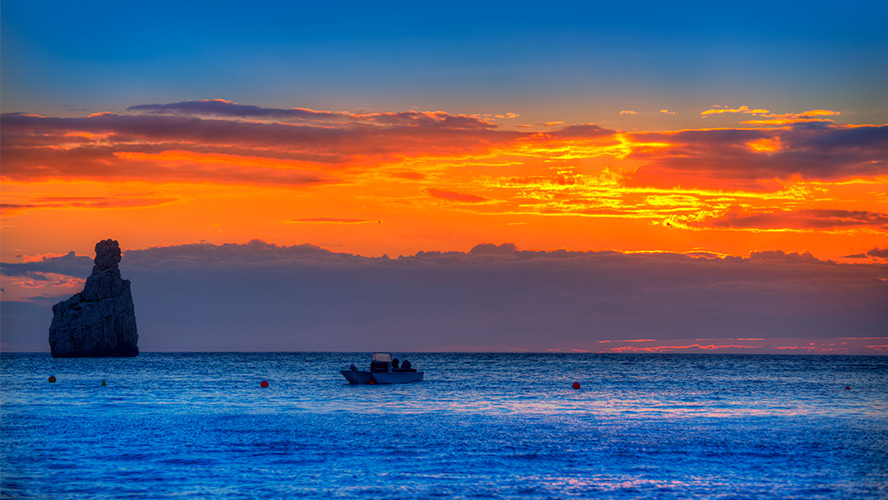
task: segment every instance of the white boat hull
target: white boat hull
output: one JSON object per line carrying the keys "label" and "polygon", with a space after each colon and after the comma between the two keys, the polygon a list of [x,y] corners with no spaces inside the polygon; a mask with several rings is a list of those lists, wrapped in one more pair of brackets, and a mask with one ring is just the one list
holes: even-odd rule
{"label": "white boat hull", "polygon": [[424,372],[373,372],[361,371],[341,370],[341,374],[352,384],[372,385],[375,384],[395,384],[417,382],[423,380]]}

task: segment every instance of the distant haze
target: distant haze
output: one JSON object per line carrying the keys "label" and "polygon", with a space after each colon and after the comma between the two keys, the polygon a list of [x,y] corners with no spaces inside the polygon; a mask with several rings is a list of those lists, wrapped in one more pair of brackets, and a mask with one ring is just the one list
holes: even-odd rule
{"label": "distant haze", "polygon": [[[397,259],[364,257],[330,251],[310,245],[282,247],[255,241],[245,244],[197,244],[126,251],[121,267],[123,277],[131,280],[142,351],[534,351],[649,352],[886,353],[885,327],[888,323],[888,265],[850,265],[821,261],[807,254],[760,252],[745,258],[659,253],[627,254],[614,252],[520,251],[510,244],[481,244],[469,252],[423,253]],[[92,267],[91,258],[72,254],[32,263],[3,264],[4,297],[2,312],[2,347],[4,351],[46,351],[52,303],[76,293]]]}

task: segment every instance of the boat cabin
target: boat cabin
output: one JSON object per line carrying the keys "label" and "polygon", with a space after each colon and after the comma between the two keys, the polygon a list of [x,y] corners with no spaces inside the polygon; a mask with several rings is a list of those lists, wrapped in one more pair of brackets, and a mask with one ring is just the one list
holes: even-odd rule
{"label": "boat cabin", "polygon": [[384,372],[388,373],[399,372],[416,372],[416,369],[412,368],[411,363],[406,360],[401,364],[397,358],[393,359],[390,353],[377,352],[372,354],[370,370],[371,373],[377,373]]}
{"label": "boat cabin", "polygon": [[392,355],[389,353],[385,353],[377,352],[372,354],[372,357],[370,369],[371,372],[390,372],[392,367]]}

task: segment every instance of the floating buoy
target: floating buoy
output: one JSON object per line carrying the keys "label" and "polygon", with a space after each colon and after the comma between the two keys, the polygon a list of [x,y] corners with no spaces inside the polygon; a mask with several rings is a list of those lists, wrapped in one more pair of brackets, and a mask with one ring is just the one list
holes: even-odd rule
{"label": "floating buoy", "polygon": [[267,388],[269,385],[268,381],[264,380],[262,382],[261,380],[260,386],[263,388]]}
{"label": "floating buoy", "polygon": [[48,378],[48,382],[50,383],[54,383],[56,382],[56,378],[55,376],[51,376]]}
{"label": "floating buoy", "polygon": [[104,378],[101,383],[101,386],[106,386],[106,382]]}
{"label": "floating buoy", "polygon": [[572,388],[575,389],[579,389],[581,388],[581,384],[579,382],[575,382],[572,384]]}
{"label": "floating buoy", "polygon": [[369,380],[368,385],[377,385],[377,384],[376,380],[371,377]]}
{"label": "floating buoy", "polygon": [[849,390],[851,389],[850,386],[846,386],[845,389],[845,390]]}

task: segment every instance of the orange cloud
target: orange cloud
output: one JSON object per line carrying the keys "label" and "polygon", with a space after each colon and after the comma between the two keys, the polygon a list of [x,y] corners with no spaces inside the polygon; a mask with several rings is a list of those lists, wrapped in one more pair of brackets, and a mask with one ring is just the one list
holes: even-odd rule
{"label": "orange cloud", "polygon": [[[636,180],[643,182],[647,170],[656,169],[671,170],[674,174],[694,172],[711,179],[749,179],[788,178],[794,175],[817,179],[835,179],[888,174],[888,126],[846,126],[820,122],[796,124],[778,129],[718,129],[684,130],[672,132],[642,132],[627,134],[632,151],[628,156],[647,163],[635,173]],[[632,143],[658,143],[656,148],[632,147]]]}
{"label": "orange cloud", "polygon": [[776,211],[749,211],[732,209],[723,214],[691,224],[699,226],[741,228],[758,231],[765,230],[789,230],[832,229],[870,227],[874,229],[888,231],[888,214],[872,212],[860,210],[856,211],[816,209]]}
{"label": "orange cloud", "polygon": [[[817,109],[800,113],[773,114],[763,114],[761,119],[743,121],[742,124],[759,125],[785,125],[798,123],[815,122],[831,122],[831,120],[820,117],[829,116],[835,116],[840,114],[840,112],[821,109]],[[762,110],[766,113],[768,111]]]}
{"label": "orange cloud", "polygon": [[[276,110],[240,105],[226,101],[203,101],[152,106],[147,115],[105,115],[80,119],[39,118],[16,114],[3,115],[3,177],[12,180],[63,179],[140,179],[205,182],[303,185],[338,181],[325,171],[351,167],[365,168],[412,159],[427,161],[467,161],[515,156],[564,161],[602,156],[649,160],[644,169],[656,168],[713,173],[712,177],[771,178],[797,173],[817,177],[830,170],[854,165],[856,171],[884,171],[886,154],[880,146],[883,127],[852,127],[827,124],[817,128],[789,127],[772,131],[753,129],[619,133],[590,124],[565,126],[546,133],[500,130],[482,119],[439,112],[365,113],[326,112],[303,109]],[[244,121],[248,116],[293,118],[306,117],[304,123]],[[174,114],[192,112],[221,114],[225,119],[206,119]],[[834,111],[816,110],[798,116],[824,116]],[[551,127],[564,122],[547,122]]]}
{"label": "orange cloud", "polygon": [[625,346],[610,348],[606,352],[637,353],[645,352],[650,353],[675,352],[693,350],[697,350],[708,351],[730,349],[759,349],[763,347],[762,345],[751,345],[729,344],[716,345],[716,344],[705,345],[697,344],[689,345],[668,345],[644,347]]}
{"label": "orange cloud", "polygon": [[129,197],[125,196],[105,197],[92,197],[88,196],[78,197],[49,196],[47,197],[29,198],[25,201],[20,203],[12,202],[6,202],[0,203],[0,208],[6,214],[32,209],[38,209],[101,208],[109,209],[149,207],[174,202],[177,198],[169,197]]}
{"label": "orange cloud", "polygon": [[782,148],[779,139],[767,137],[748,142],[747,145],[753,150],[757,152],[762,152],[769,153],[777,151]]}
{"label": "orange cloud", "polygon": [[[760,337],[752,338],[697,339],[723,342],[707,343],[689,342],[693,339],[670,339],[656,341],[658,345],[648,346],[626,346],[610,347],[597,352],[648,353],[710,352],[747,353],[782,353],[793,352],[806,353],[841,354],[862,353],[875,354],[881,351],[880,345],[872,345],[863,338],[827,337],[811,339],[804,337]],[[738,342],[725,342],[733,340]]]}
{"label": "orange cloud", "polygon": [[37,279],[31,278],[4,278],[4,286],[1,297],[5,301],[26,301],[50,297],[54,297],[67,294],[72,295],[83,289],[84,280],[80,280],[52,275],[44,275]]}
{"label": "orange cloud", "polygon": [[706,117],[704,116],[715,114],[731,113],[754,114],[765,114],[770,112],[765,109],[751,109],[745,105],[735,109],[729,108],[715,108],[707,110],[701,112],[701,116]]}

